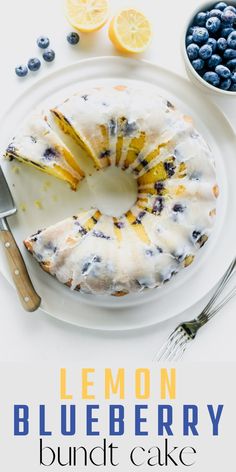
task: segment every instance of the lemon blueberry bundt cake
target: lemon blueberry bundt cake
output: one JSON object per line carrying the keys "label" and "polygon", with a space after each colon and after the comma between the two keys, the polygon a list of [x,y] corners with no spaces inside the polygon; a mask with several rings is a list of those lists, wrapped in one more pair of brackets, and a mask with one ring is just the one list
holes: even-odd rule
{"label": "lemon blueberry bundt cake", "polygon": [[[218,188],[216,181],[214,161],[209,147],[193,126],[191,119],[185,116],[168,101],[158,95],[154,89],[143,86],[106,85],[82,90],[51,110],[56,124],[65,133],[72,137],[87,153],[99,170],[113,165],[132,175],[137,182],[138,190],[137,201],[129,211],[119,217],[108,216],[95,209],[79,213],[26,239],[24,244],[44,269],[63,283],[84,293],[116,295],[124,295],[157,287],[169,280],[182,268],[189,266],[193,261],[197,252],[206,242],[213,226]],[[31,123],[26,134],[19,134],[7,150],[9,156],[39,164],[45,171],[61,177],[75,187],[83,174],[72,155],[45,120],[41,119]],[[56,149],[55,156],[45,157],[46,149]],[[39,140],[37,145],[32,143],[31,135]]]}

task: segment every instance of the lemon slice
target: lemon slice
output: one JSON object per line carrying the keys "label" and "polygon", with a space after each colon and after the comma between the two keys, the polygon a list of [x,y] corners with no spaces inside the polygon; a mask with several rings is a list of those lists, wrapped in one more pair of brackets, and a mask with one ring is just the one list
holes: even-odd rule
{"label": "lemon slice", "polygon": [[108,17],[108,10],[109,0],[66,0],[66,11],[67,17],[72,26],[82,32],[93,32],[98,30],[104,26],[107,21]]}
{"label": "lemon slice", "polygon": [[123,52],[138,53],[143,52],[147,48],[150,43],[152,35],[152,31],[150,22],[143,13],[134,9],[125,9],[115,16],[112,20],[109,27],[109,35],[110,39],[114,45],[118,50]]}

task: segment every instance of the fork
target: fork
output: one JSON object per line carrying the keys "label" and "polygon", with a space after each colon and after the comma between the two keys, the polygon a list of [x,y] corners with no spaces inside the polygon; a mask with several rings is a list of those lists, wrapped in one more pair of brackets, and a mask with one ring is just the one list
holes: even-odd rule
{"label": "fork", "polygon": [[216,302],[221,294],[232,278],[236,271],[236,257],[231,263],[217,287],[213,295],[198,317],[194,318],[193,320],[184,322],[178,325],[161,348],[153,360],[165,362],[166,361],[177,361],[181,359],[190,341],[194,340],[199,330],[215,316],[236,294],[236,284],[216,305]]}

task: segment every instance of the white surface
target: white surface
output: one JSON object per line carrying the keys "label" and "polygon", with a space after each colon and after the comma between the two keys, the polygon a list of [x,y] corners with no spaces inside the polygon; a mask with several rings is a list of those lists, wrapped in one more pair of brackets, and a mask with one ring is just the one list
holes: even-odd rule
{"label": "white surface", "polygon": [[[79,358],[88,364],[93,360],[94,356],[104,364],[104,359],[113,356],[120,364],[133,355],[140,362],[150,361],[156,351],[179,319],[183,319],[183,315],[173,320],[151,328],[122,334],[100,333],[77,329],[52,320],[40,312],[33,315],[25,315],[19,306],[13,291],[1,276],[1,290],[2,324],[0,338],[2,359],[11,360],[44,359],[59,360],[65,364],[72,359]],[[22,0],[10,4],[4,3],[4,13],[0,20],[1,43],[4,47],[1,56],[4,67],[1,74],[1,88],[0,95],[2,111],[7,107],[10,101],[40,77],[52,70],[85,57],[115,54],[107,38],[106,29],[92,37],[82,37],[80,45],[74,49],[65,42],[65,34],[70,30],[63,16],[63,11],[58,0],[42,0],[36,4],[28,0]],[[182,26],[196,4],[191,0],[171,3],[171,15],[168,2],[153,0],[120,1],[112,0],[113,11],[122,5],[135,4],[147,12],[153,20],[155,33],[152,45],[144,57],[185,76],[180,47]],[[185,360],[220,360],[235,359],[234,338],[234,309],[236,305],[234,301],[203,331],[185,356]],[[22,81],[14,77],[13,68],[17,62],[23,62],[29,57],[38,53],[34,38],[44,33],[50,36],[57,53],[56,64],[44,65],[39,73]],[[236,112],[231,101],[220,98],[214,98],[236,126]],[[204,301],[192,310],[192,315],[197,314]],[[226,332],[231,321],[231,328],[227,339]],[[148,309],[143,306],[143,317]],[[13,4],[15,10],[12,16]],[[9,25],[11,33],[9,36]]]}
{"label": "white surface", "polygon": [[[236,231],[232,214],[236,214],[236,188],[234,184],[234,165],[236,141],[235,134],[224,116],[209,100],[202,96],[190,83],[169,71],[147,62],[115,57],[104,57],[81,61],[74,65],[68,66],[38,82],[37,86],[33,86],[14,103],[9,112],[5,114],[0,124],[2,135],[0,141],[3,151],[11,139],[13,132],[32,109],[32,105],[45,109],[53,107],[89,83],[104,84],[104,76],[107,83],[142,84],[149,87],[155,87],[158,93],[168,99],[187,115],[191,115],[197,128],[209,144],[215,159],[217,179],[220,189],[220,196],[217,207],[217,215],[214,229],[208,243],[198,254],[193,264],[157,290],[150,290],[140,294],[133,294],[120,298],[108,296],[93,296],[71,291],[43,272],[39,266],[26,252],[22,242],[26,236],[33,234],[40,228],[46,227],[53,222],[61,221],[69,215],[76,214],[79,208],[85,210],[98,205],[96,197],[91,199],[90,191],[85,181],[75,193],[56,180],[25,166],[19,166],[14,162],[3,162],[3,167],[15,201],[18,205],[19,211],[10,221],[16,240],[24,255],[29,267],[33,282],[42,298],[42,310],[59,319],[83,327],[114,330],[133,329],[151,325],[175,316],[190,307],[212,289],[230,264],[235,244]],[[0,250],[0,262],[3,267],[2,272],[8,277],[8,266],[4,254]],[[104,182],[103,198],[106,202],[110,197],[105,191],[106,186]],[[34,201],[41,201],[42,209],[35,209]],[[145,306],[147,316],[143,316],[143,303],[152,302]],[[23,197],[26,211],[20,210]],[[123,308],[122,315],[116,311],[112,308]],[[135,81],[129,81],[135,69]],[[45,191],[45,183],[50,183],[50,187]],[[57,202],[53,201],[52,195],[57,195]],[[19,173],[12,172],[17,167]],[[98,177],[102,174],[95,172]],[[26,198],[30,193],[31,199]],[[96,307],[107,308],[102,310]]]}

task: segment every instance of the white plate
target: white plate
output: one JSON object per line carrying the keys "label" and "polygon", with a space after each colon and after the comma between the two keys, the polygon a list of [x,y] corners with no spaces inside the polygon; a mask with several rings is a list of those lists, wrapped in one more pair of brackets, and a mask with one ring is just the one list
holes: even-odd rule
{"label": "white plate", "polygon": [[[22,241],[25,237],[39,229],[72,214],[81,207],[89,206],[83,187],[76,193],[70,191],[63,183],[25,166],[14,163],[3,162],[3,168],[19,210],[16,215],[9,220],[16,239],[23,253],[34,284],[42,298],[42,310],[59,319],[83,327],[107,330],[120,330],[138,328],[154,324],[178,314],[193,305],[213,287],[221,276],[234,255],[235,243],[236,187],[234,179],[236,139],[232,128],[222,113],[189,82],[170,72],[148,62],[114,57],[104,57],[82,61],[60,70],[41,80],[20,97],[11,107],[2,120],[0,148],[4,150],[19,124],[35,107],[55,104],[77,90],[83,82],[97,83],[105,80],[125,83],[130,80],[141,81],[158,88],[160,94],[172,101],[181,109],[193,116],[197,128],[203,135],[212,148],[216,161],[218,180],[221,191],[218,208],[216,226],[208,244],[200,251],[199,256],[192,266],[183,271],[162,288],[139,295],[120,298],[87,296],[72,292],[42,271],[38,265],[26,251],[23,246]],[[7,265],[2,252],[0,252],[0,267],[5,277],[10,281]],[[34,201],[39,200],[43,205],[43,209],[36,208]],[[19,168],[19,174],[14,172],[15,167]],[[45,189],[45,182],[50,183],[49,187]],[[21,210],[25,204],[26,212]]]}

